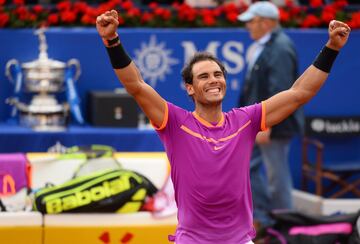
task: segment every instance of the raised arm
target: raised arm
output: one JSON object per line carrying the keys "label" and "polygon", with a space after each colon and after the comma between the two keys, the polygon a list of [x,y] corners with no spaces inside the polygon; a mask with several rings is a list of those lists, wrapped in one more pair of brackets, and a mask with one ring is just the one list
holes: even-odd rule
{"label": "raised arm", "polygon": [[326,45],[318,56],[313,64],[308,67],[302,75],[298,78],[290,89],[279,93],[265,100],[266,118],[265,123],[268,128],[272,127],[286,118],[302,105],[308,102],[311,98],[315,96],[322,86],[327,78],[332,64],[335,59],[338,52],[346,43],[350,33],[350,29],[348,25],[342,22],[334,20],[330,22],[328,31],[329,33],[329,39]]}
{"label": "raised arm", "polygon": [[140,107],[146,115],[156,126],[161,127],[165,113],[165,101],[151,86],[144,82],[140,73],[135,64],[126,53],[121,44],[117,33],[118,21],[118,12],[112,9],[97,17],[96,24],[97,31],[102,38],[107,49],[114,70],[119,80],[130,95],[132,95]]}

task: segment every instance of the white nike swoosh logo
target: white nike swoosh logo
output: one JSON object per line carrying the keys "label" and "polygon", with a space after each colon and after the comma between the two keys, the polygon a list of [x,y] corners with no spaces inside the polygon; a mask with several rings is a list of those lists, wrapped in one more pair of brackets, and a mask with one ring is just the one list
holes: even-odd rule
{"label": "white nike swoosh logo", "polygon": [[217,147],[219,146],[214,146],[214,150],[219,150],[225,146],[221,146]]}

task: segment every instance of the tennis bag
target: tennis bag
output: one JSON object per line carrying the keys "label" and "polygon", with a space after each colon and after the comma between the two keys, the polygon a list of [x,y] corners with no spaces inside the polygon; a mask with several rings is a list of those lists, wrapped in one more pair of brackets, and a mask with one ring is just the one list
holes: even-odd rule
{"label": "tennis bag", "polygon": [[140,174],[133,171],[120,169],[101,171],[78,177],[60,185],[43,188],[35,193],[34,205],[34,209],[45,214],[71,213],[110,212],[126,213],[139,211],[144,203],[147,196],[151,196],[157,192],[157,188],[145,177]]}

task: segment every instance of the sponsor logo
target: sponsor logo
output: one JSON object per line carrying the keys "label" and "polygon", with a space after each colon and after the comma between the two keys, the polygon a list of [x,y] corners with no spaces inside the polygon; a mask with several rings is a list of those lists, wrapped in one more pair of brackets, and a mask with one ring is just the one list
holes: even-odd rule
{"label": "sponsor logo", "polygon": [[59,213],[73,209],[90,204],[90,203],[100,201],[106,198],[108,198],[126,190],[130,189],[129,178],[122,176],[122,177],[110,181],[106,181],[101,185],[92,187],[91,189],[81,191],[68,195],[49,200],[44,199],[46,203],[46,209],[47,213]]}
{"label": "sponsor logo", "polygon": [[214,150],[219,150],[223,148],[225,146],[214,146]]}
{"label": "sponsor logo", "polygon": [[[173,57],[173,50],[169,48],[166,48],[166,42],[162,41],[158,41],[156,35],[151,35],[148,42],[142,42],[140,48],[134,50],[135,56],[134,61],[138,67],[145,81],[149,83],[152,87],[156,87],[159,81],[165,81],[166,76],[173,73],[172,66],[180,63],[180,60]],[[244,45],[242,42],[231,40],[225,42],[215,41],[208,41],[205,47],[197,47],[195,42],[188,40],[181,41],[181,46],[183,47],[184,57],[183,63],[186,63],[193,54],[200,50],[209,52],[222,60],[228,74],[233,75],[239,75],[244,70],[245,64],[245,50]],[[228,83],[231,90],[239,90],[239,79],[234,77],[229,77]],[[183,82],[181,82],[180,87],[185,90]]]}
{"label": "sponsor logo", "polygon": [[151,35],[150,39],[148,43],[142,42],[140,49],[135,49],[135,57],[134,61],[139,68],[145,81],[149,82],[152,87],[156,86],[158,80],[164,81],[165,75],[173,73],[172,72],[171,66],[179,63],[179,60],[172,57],[172,49],[166,49],[166,45],[165,42],[157,42],[156,35]]}
{"label": "sponsor logo", "polygon": [[307,118],[308,126],[308,130],[309,128],[311,133],[324,134],[356,134],[360,133],[360,118]]}
{"label": "sponsor logo", "polygon": [[321,119],[314,119],[311,123],[311,128],[315,131],[317,132],[321,132],[325,130],[325,121]]}

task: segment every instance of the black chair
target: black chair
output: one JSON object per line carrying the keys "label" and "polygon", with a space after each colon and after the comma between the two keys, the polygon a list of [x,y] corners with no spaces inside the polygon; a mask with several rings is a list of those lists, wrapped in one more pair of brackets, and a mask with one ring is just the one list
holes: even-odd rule
{"label": "black chair", "polygon": [[[305,137],[302,142],[302,189],[308,192],[309,180],[313,181],[315,185],[315,195],[331,198],[339,198],[351,192],[355,197],[360,197],[360,161],[344,161],[336,163],[332,162],[331,164],[324,162],[323,157],[324,150],[325,148],[323,143],[316,139]],[[309,152],[315,152],[312,154]],[[310,157],[314,154],[314,157]]]}

